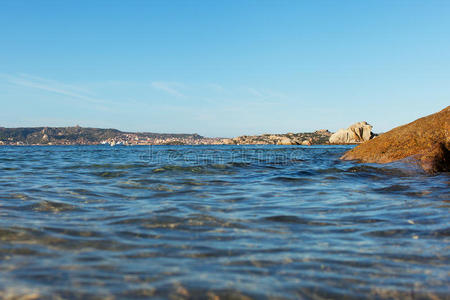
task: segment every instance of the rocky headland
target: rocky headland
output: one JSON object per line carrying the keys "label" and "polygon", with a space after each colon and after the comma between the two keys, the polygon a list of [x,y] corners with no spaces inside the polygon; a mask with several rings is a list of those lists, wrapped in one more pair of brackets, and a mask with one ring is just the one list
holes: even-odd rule
{"label": "rocky headland", "polygon": [[303,145],[324,144],[328,144],[328,141],[332,133],[325,129],[321,129],[311,133],[297,133],[275,134],[249,135],[245,135],[229,139],[222,139],[223,144],[234,145]]}
{"label": "rocky headland", "polygon": [[345,153],[341,158],[345,160],[356,160],[366,163],[388,163],[402,160],[418,164],[427,172],[431,173],[438,172],[450,172],[450,105],[448,107],[439,112],[416,120],[408,124],[397,127],[388,132],[384,133],[377,137],[364,143]]}

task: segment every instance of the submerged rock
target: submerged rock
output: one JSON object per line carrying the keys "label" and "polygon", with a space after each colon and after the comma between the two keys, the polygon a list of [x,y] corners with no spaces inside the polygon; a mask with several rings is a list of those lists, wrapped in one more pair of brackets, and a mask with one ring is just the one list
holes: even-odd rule
{"label": "submerged rock", "polygon": [[412,162],[417,163],[427,172],[433,173],[442,171],[446,172],[450,171],[450,105],[448,107],[439,112],[416,120],[408,124],[393,129],[345,153],[341,158],[345,160],[357,160],[368,163],[388,163],[399,160],[405,159]]}
{"label": "submerged rock", "polygon": [[336,132],[329,137],[329,142],[333,144],[348,144],[361,143],[369,140],[375,136],[371,131],[373,127],[369,124],[364,121],[363,122],[359,122],[352,125],[346,129],[341,129]]}

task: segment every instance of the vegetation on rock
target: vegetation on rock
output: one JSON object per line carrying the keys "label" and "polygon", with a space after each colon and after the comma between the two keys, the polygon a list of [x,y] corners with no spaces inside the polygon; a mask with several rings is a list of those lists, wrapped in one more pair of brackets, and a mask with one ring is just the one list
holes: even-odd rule
{"label": "vegetation on rock", "polygon": [[327,144],[331,133],[327,130],[321,129],[323,130],[318,130],[312,133],[298,133],[276,134],[267,134],[251,136],[246,135],[237,137],[230,139],[224,139],[222,140],[224,144],[234,144],[238,145],[253,144],[263,144],[286,145],[300,145],[323,144]]}
{"label": "vegetation on rock", "polygon": [[8,128],[0,127],[0,144],[13,145],[85,145],[107,143],[138,144],[153,144],[151,143],[166,144],[213,143],[214,141],[218,142],[220,139],[211,139],[205,138],[197,134],[177,134],[141,133],[123,132],[115,129],[86,128],[78,126],[72,127],[44,127],[22,128]]}

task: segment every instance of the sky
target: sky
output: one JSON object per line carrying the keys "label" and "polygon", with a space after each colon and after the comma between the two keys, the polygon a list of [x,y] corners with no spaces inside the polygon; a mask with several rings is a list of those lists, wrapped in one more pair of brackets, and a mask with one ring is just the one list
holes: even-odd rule
{"label": "sky", "polygon": [[265,0],[212,1],[150,1],[39,1],[1,0],[0,8],[0,127],[58,126],[82,126],[165,133],[195,133],[212,137],[231,137],[246,134],[309,132],[321,129],[336,131],[359,121],[368,121],[376,132],[383,132],[440,110],[450,105],[450,0],[306,1]]}

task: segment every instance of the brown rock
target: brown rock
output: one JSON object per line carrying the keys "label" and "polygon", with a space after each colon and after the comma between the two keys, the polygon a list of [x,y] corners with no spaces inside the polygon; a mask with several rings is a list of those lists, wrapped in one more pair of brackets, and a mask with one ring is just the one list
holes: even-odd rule
{"label": "brown rock", "polygon": [[450,105],[448,107],[439,112],[419,119],[413,122],[396,128],[358,146],[344,154],[340,159],[349,160],[357,160],[368,163],[387,163],[408,158],[409,161],[416,162],[426,171],[431,173],[443,171],[450,171]]}
{"label": "brown rock", "polygon": [[444,143],[439,143],[430,148],[429,151],[425,153],[418,157],[420,164],[424,170],[430,173],[434,173],[442,171],[446,172],[450,171],[450,153],[449,149],[450,144],[445,145]]}

